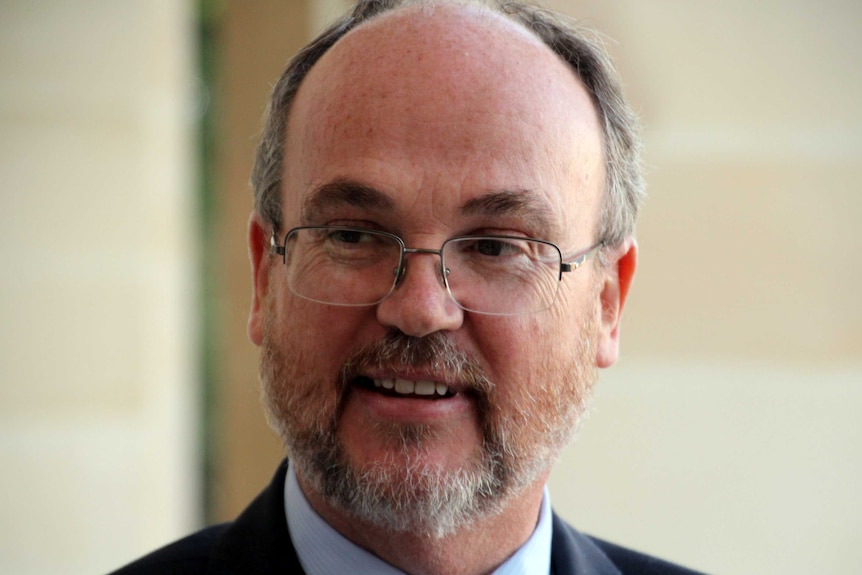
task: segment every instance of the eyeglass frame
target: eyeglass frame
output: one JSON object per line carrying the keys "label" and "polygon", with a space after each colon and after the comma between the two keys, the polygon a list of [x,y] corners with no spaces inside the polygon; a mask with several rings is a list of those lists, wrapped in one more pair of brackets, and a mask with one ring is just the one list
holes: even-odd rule
{"label": "eyeglass frame", "polygon": [[500,313],[480,311],[465,308],[453,295],[448,282],[449,269],[444,267],[443,251],[448,243],[455,241],[470,240],[512,240],[537,242],[551,247],[558,253],[560,264],[557,281],[562,282],[563,273],[574,272],[605,246],[605,242],[601,241],[577,253],[570,262],[563,261],[562,250],[553,242],[541,239],[517,236],[497,235],[461,235],[447,238],[437,250],[425,248],[408,248],[402,238],[395,234],[381,230],[344,226],[310,225],[291,228],[284,234],[284,242],[280,244],[276,240],[276,229],[270,236],[270,254],[281,256],[282,262],[287,265],[286,257],[287,253],[286,244],[288,237],[295,232],[306,230],[326,230],[377,234],[395,240],[401,248],[397,267],[393,271],[395,278],[389,291],[380,299],[372,303],[354,304],[323,302],[292,292],[299,297],[318,303],[343,307],[367,307],[378,305],[390,297],[406,275],[406,254],[424,254],[437,255],[440,259],[440,263],[438,276],[450,299],[463,310],[486,315],[514,316],[531,314],[547,310],[556,302],[557,291],[547,307],[533,312],[511,313]]}

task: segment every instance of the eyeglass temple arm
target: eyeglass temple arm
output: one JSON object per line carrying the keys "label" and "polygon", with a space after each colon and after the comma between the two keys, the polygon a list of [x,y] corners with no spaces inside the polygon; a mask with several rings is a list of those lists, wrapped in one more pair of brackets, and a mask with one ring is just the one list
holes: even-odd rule
{"label": "eyeglass temple arm", "polygon": [[277,244],[276,239],[274,234],[270,238],[270,253],[274,255],[278,255],[283,256],[285,255],[285,247]]}
{"label": "eyeglass temple arm", "polygon": [[561,273],[566,272],[572,272],[576,270],[590,257],[604,247],[605,243],[600,241],[599,243],[587,249],[587,250],[570,262],[565,262],[561,263]]}

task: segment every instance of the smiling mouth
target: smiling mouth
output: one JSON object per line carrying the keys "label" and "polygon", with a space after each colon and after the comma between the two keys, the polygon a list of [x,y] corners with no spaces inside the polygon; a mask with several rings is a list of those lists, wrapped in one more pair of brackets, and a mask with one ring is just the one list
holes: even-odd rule
{"label": "smiling mouth", "polygon": [[353,380],[354,385],[391,397],[425,399],[442,399],[454,397],[456,393],[448,388],[447,384],[426,380],[412,380],[397,378],[372,378],[365,376],[359,376]]}

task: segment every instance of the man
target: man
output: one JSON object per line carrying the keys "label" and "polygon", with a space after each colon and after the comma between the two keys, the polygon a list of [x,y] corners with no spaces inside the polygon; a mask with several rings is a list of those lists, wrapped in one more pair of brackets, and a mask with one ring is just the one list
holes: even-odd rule
{"label": "man", "polygon": [[255,203],[248,234],[254,289],[248,334],[261,349],[261,379],[270,422],[285,442],[289,458],[266,491],[233,523],[205,530],[134,563],[121,573],[404,573],[419,574],[538,573],[685,573],[689,571],[580,534],[553,514],[545,485],[559,452],[577,430],[599,368],[613,365],[618,353],[620,317],[638,260],[633,228],[643,189],[636,124],[605,54],[581,34],[540,11],[518,5],[492,6],[472,2],[367,0],[297,55],[274,89],[253,176]]}

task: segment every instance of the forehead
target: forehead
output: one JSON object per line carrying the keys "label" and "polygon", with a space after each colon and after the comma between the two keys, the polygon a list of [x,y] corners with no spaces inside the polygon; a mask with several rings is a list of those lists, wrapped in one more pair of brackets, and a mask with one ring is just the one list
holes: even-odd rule
{"label": "forehead", "polygon": [[442,215],[485,194],[502,191],[532,195],[531,203],[544,202],[551,213],[577,216],[579,226],[586,226],[598,210],[596,201],[603,184],[601,133],[591,99],[568,66],[525,29],[483,8],[443,5],[406,7],[365,24],[343,37],[311,70],[298,93],[289,118],[286,139],[284,206],[286,222],[296,221],[308,196],[336,181],[355,181],[391,197],[396,208],[406,205]]}

